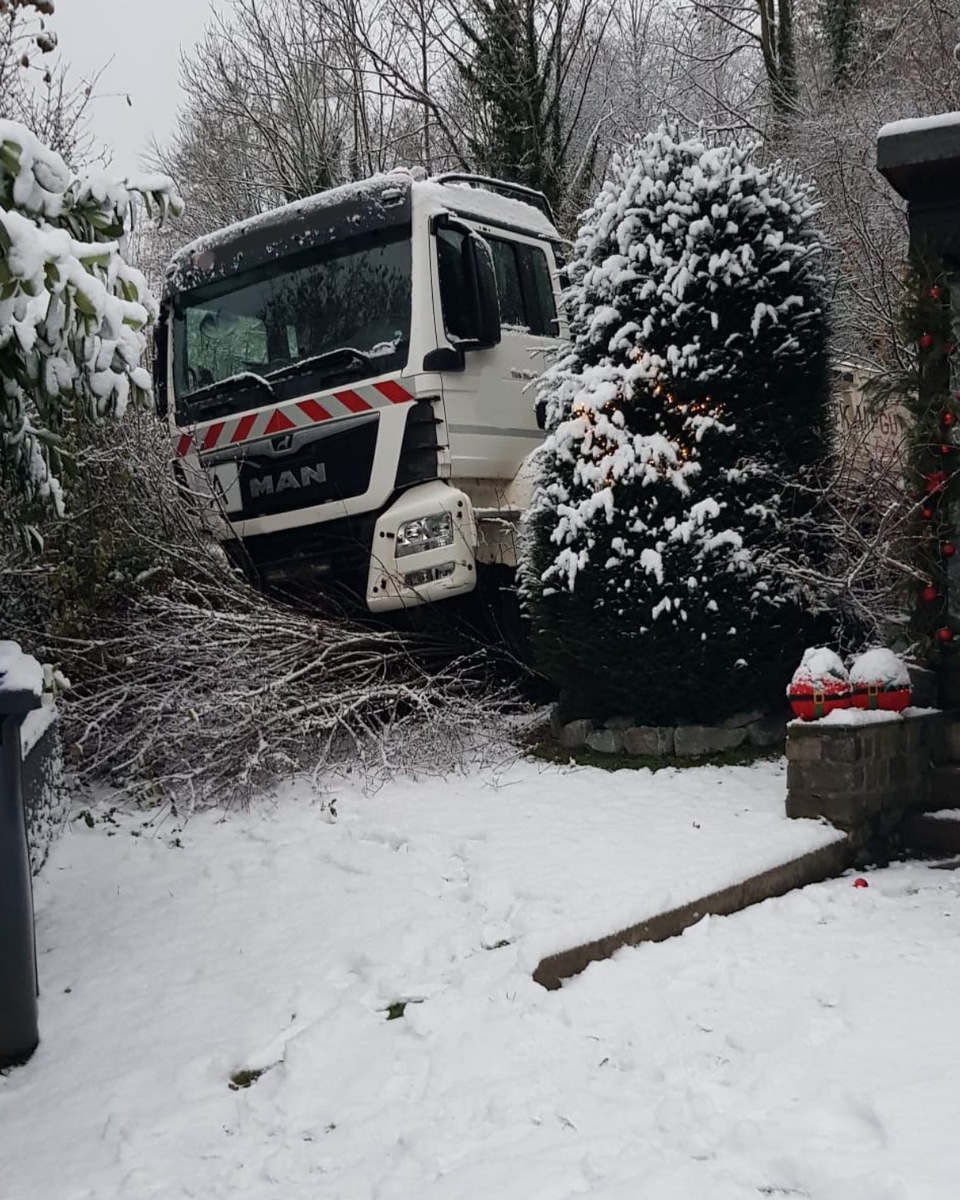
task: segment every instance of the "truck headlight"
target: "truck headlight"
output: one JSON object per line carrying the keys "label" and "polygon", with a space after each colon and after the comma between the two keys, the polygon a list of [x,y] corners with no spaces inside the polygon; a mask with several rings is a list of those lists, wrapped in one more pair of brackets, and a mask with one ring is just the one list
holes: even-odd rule
{"label": "truck headlight", "polygon": [[421,518],[405,522],[397,529],[395,554],[397,558],[416,553],[452,545],[454,541],[454,529],[452,515],[448,512],[440,512]]}

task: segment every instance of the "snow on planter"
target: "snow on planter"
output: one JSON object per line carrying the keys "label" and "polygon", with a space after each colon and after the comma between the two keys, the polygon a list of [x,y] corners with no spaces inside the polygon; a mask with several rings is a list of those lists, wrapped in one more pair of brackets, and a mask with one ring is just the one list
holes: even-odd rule
{"label": "snow on planter", "polygon": [[787,689],[787,698],[795,715],[803,720],[816,720],[837,709],[849,707],[851,700],[851,687],[847,671],[838,655],[827,647],[810,647],[804,653],[800,665],[795,672]]}
{"label": "snow on planter", "polygon": [[902,660],[890,650],[881,648],[868,651],[858,657],[850,669],[853,706],[862,709],[900,712],[909,705],[911,698],[911,683],[908,669]]}

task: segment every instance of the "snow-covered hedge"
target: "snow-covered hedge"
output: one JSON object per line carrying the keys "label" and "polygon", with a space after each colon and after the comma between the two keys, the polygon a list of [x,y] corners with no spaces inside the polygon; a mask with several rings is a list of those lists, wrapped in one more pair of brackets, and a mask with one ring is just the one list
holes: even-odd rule
{"label": "snow-covered hedge", "polygon": [[85,415],[94,419],[121,415],[128,404],[148,395],[151,381],[142,364],[145,332],[156,314],[156,304],[141,273],[124,261],[122,242],[133,221],[138,196],[162,215],[180,208],[170,180],[162,177],[120,183],[100,174],[76,179],[60,157],[42,145],[25,127],[9,120],[0,122],[0,484],[36,512],[63,513],[61,438],[70,416]]}
{"label": "snow-covered hedge", "polygon": [[627,711],[649,723],[710,720],[780,694],[801,648],[816,638],[796,593],[765,570],[764,547],[789,537],[800,501],[794,485],[803,466],[819,458],[827,388],[826,327],[822,298],[821,249],[810,191],[779,164],[760,166],[754,146],[713,145],[664,125],[616,161],[577,238],[567,298],[573,343],[540,384],[548,405],[548,429],[523,576],[539,665],[561,686],[571,707],[593,716]]}

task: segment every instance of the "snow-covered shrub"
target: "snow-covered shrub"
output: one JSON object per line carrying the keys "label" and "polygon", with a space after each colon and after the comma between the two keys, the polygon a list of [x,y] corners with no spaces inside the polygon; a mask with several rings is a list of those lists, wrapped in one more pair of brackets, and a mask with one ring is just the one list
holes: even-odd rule
{"label": "snow-covered shrub", "polygon": [[[63,435],[73,421],[122,415],[128,404],[147,397],[151,379],[142,364],[145,331],[156,314],[156,304],[141,273],[124,261],[122,240],[131,227],[138,195],[162,214],[180,208],[169,180],[162,177],[122,184],[102,176],[74,177],[60,157],[42,145],[22,124],[0,120],[0,489],[13,499],[16,516],[63,512]],[[15,515],[5,503],[5,521]]]}
{"label": "snow-covered shrub", "polygon": [[538,666],[562,688],[569,709],[596,715],[627,712],[648,723],[711,720],[779,696],[802,648],[817,639],[816,623],[805,611],[800,591],[765,570],[764,547],[789,539],[801,500],[793,485],[805,467],[820,457],[828,381],[821,253],[810,190],[780,164],[758,165],[755,146],[709,145],[700,136],[683,140],[674,126],[662,126],[613,162],[607,182],[586,216],[574,249],[567,300],[573,341],[567,353],[548,370],[539,386],[548,406],[548,431],[522,575]]}

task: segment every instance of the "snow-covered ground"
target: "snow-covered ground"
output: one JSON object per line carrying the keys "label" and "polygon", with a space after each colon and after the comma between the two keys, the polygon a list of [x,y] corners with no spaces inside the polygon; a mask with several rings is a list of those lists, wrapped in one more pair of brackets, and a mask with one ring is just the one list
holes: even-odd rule
{"label": "snow-covered ground", "polygon": [[[726,1200],[778,1196],[834,1200],[954,1200],[960,1157],[954,1131],[960,1093],[960,1043],[955,1035],[960,969],[960,876],[914,863],[870,874],[866,890],[843,877],[725,919],[708,919],[673,941],[624,951],[549,994],[530,980],[538,955],[626,925],[814,847],[833,836],[824,826],[782,818],[782,766],[609,774],[520,763],[460,779],[397,782],[368,797],[349,782],[320,800],[295,786],[249,813],[197,815],[185,825],[140,815],[74,822],[36,884],[44,1040],[30,1064],[0,1079],[0,1196],[5,1200],[143,1200],[180,1197],[257,1200],[551,1200],[579,1196],[619,1200]],[[230,1088],[231,1075],[263,1070],[248,1088]],[[387,1020],[389,1006],[406,1001],[402,1016]]]}

